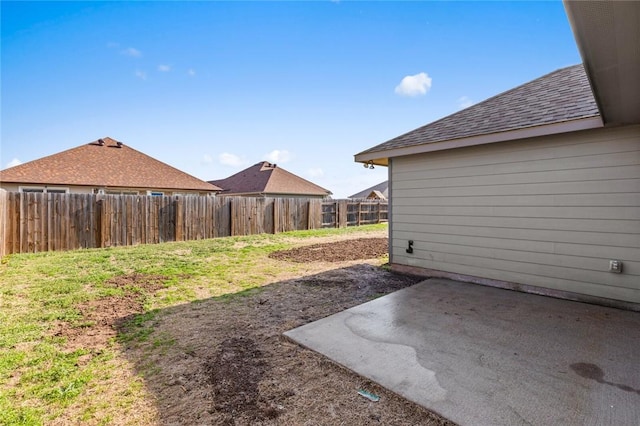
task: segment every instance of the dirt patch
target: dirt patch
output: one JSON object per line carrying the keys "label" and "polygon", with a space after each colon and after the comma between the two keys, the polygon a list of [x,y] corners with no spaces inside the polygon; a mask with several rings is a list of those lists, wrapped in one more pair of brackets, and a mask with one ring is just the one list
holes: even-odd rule
{"label": "dirt patch", "polygon": [[[347,262],[331,265],[323,272],[279,282],[241,296],[209,299],[164,310],[155,320],[153,335],[171,335],[176,342],[161,353],[148,353],[141,344],[126,348],[125,353],[144,377],[147,389],[157,402],[158,424],[269,425],[300,425],[307,424],[338,425],[448,425],[452,423],[335,364],[323,356],[302,347],[282,336],[285,331],[417,283],[420,279],[391,273],[379,267],[379,261],[355,264]],[[372,402],[357,394],[359,389],[365,389],[381,397],[379,402]],[[155,371],[150,374],[147,365],[154,365]]]}
{"label": "dirt patch", "polygon": [[260,407],[260,398],[259,385],[268,366],[261,351],[254,340],[241,336],[228,338],[220,344],[218,354],[204,364],[205,373],[209,375],[210,384],[213,390],[214,409],[223,415],[221,422],[230,424],[234,424],[233,419],[242,416],[246,418],[251,418],[255,421],[278,417],[277,407]]}
{"label": "dirt patch", "polygon": [[146,295],[154,293],[163,288],[166,277],[136,273],[116,277],[106,282],[106,286],[123,289],[125,295],[117,296],[109,296],[88,301],[75,306],[83,319],[72,322],[58,322],[53,330],[52,335],[66,338],[65,350],[74,351],[81,348],[94,352],[99,351],[107,345],[110,339],[116,336],[119,328],[124,327],[127,321],[135,314],[143,312],[143,300]]}
{"label": "dirt patch", "polygon": [[168,278],[160,275],[150,275],[138,273],[134,273],[132,274],[124,275],[115,277],[105,282],[105,286],[112,286],[118,288],[128,288],[133,291],[144,291],[152,294],[166,286],[164,285]]}
{"label": "dirt patch", "polygon": [[317,244],[281,251],[272,252],[269,257],[276,259],[301,263],[322,261],[325,262],[336,262],[378,258],[388,253],[388,238],[360,238],[327,243]]}

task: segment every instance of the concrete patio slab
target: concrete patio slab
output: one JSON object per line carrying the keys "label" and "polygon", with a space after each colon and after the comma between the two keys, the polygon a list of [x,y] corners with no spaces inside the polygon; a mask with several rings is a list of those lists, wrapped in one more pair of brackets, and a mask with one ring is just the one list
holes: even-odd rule
{"label": "concrete patio slab", "polygon": [[402,396],[462,425],[640,425],[640,313],[440,279],[430,279],[413,286],[284,333],[291,339],[376,382]]}

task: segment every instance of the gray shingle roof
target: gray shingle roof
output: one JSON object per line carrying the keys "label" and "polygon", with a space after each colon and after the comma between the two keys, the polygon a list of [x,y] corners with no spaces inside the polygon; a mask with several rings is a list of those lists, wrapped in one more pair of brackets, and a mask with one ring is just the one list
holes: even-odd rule
{"label": "gray shingle roof", "polygon": [[379,191],[386,198],[388,198],[388,180],[385,181],[366,189],[348,197],[348,198],[353,199],[361,199],[366,198],[374,191]]}
{"label": "gray shingle roof", "polygon": [[583,64],[579,64],[560,69],[448,116],[373,147],[357,155],[457,139],[490,134],[599,116],[599,112]]}

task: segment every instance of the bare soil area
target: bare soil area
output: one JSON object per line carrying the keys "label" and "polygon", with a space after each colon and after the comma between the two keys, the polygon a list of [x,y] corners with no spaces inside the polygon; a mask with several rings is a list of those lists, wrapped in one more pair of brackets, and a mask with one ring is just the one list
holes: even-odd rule
{"label": "bare soil area", "polygon": [[[274,253],[271,257],[283,262],[336,262],[323,272],[289,279],[229,297],[211,298],[162,310],[149,326],[154,328],[148,343],[123,346],[122,353],[144,379],[145,388],[155,401],[154,421],[158,424],[177,425],[376,425],[448,425],[452,423],[333,363],[323,356],[303,348],[282,336],[283,332],[417,283],[417,278],[393,274],[380,267],[378,258],[388,250],[386,237],[345,240]],[[162,278],[138,275],[121,278],[112,284],[126,289],[125,297],[109,297],[79,308],[88,319],[82,343],[74,328],[59,328],[57,333],[69,337],[70,345],[98,348],[107,342],[105,337],[126,329],[128,322],[122,320],[142,311],[142,294],[161,288]],[[372,402],[357,393],[360,388],[381,396],[380,401]],[[127,419],[113,419],[114,423],[127,424]],[[143,293],[130,291],[132,287],[144,289]]]}
{"label": "bare soil area", "polygon": [[99,351],[107,345],[110,339],[116,337],[118,329],[126,324],[132,315],[143,312],[143,303],[145,295],[154,293],[163,288],[166,277],[141,274],[136,273],[117,277],[107,282],[107,286],[121,289],[125,293],[121,296],[111,296],[93,300],[81,304],[76,307],[83,318],[80,324],[59,321],[53,329],[53,336],[61,336],[66,338],[66,350],[73,351],[82,348],[92,351]]}
{"label": "bare soil area", "polygon": [[388,253],[388,238],[358,238],[360,239],[344,240],[327,243],[316,244],[283,251],[279,251],[272,253],[269,257],[276,259],[290,261],[299,263],[324,261],[325,262],[336,262],[378,258]]}

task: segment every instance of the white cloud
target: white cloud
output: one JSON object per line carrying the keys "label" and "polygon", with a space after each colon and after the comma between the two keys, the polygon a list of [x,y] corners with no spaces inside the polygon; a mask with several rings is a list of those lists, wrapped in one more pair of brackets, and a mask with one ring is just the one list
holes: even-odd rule
{"label": "white cloud", "polygon": [[395,89],[395,93],[402,96],[415,96],[424,95],[428,92],[431,87],[432,83],[432,79],[426,73],[422,72],[415,75],[410,75],[404,77],[399,85]]}
{"label": "white cloud", "polygon": [[191,69],[190,68],[187,72],[188,75],[191,76],[195,76],[196,73],[195,70]]}
{"label": "white cloud", "polygon": [[307,170],[308,175],[312,178],[316,178],[324,176],[324,172],[322,168],[318,167],[314,168],[312,168]]}
{"label": "white cloud", "polygon": [[122,54],[126,56],[135,57],[139,57],[142,55],[140,51],[139,50],[132,47],[128,47],[120,52]]}
{"label": "white cloud", "polygon": [[266,160],[272,163],[287,163],[292,159],[292,155],[286,150],[274,150],[269,153],[264,155]]}
{"label": "white cloud", "polygon": [[139,70],[136,70],[135,72],[135,76],[143,80],[146,80],[147,78],[147,73],[143,71]]}
{"label": "white cloud", "polygon": [[204,154],[202,159],[202,163],[205,164],[212,164],[213,162],[213,158],[212,156],[208,154]]}
{"label": "white cloud", "polygon": [[22,164],[22,163],[23,162],[16,158],[14,158],[8,163],[7,164],[5,168],[8,168],[16,166]]}
{"label": "white cloud", "polygon": [[469,107],[473,105],[474,103],[470,98],[466,96],[463,96],[458,99],[458,105],[460,109],[468,108]]}
{"label": "white cloud", "polygon": [[158,65],[158,71],[165,72],[169,72],[171,69],[172,68],[168,65],[166,65],[160,64],[162,65]]}
{"label": "white cloud", "polygon": [[223,165],[235,167],[240,167],[246,164],[246,160],[234,154],[228,153],[224,153],[220,154],[218,158],[220,163]]}

